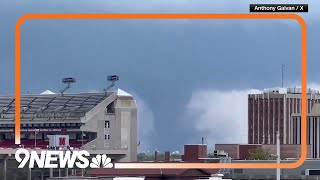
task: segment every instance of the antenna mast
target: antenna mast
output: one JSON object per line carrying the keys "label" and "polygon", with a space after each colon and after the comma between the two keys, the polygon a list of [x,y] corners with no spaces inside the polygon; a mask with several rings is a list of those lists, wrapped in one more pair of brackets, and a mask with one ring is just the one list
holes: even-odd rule
{"label": "antenna mast", "polygon": [[282,89],[284,85],[284,70],[285,66],[286,65],[282,64],[282,74],[281,79]]}

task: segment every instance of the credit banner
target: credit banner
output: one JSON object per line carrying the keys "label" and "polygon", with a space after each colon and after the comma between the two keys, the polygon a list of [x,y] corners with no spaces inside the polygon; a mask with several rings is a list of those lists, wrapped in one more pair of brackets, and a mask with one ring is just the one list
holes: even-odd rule
{"label": "credit banner", "polygon": [[308,4],[250,4],[250,12],[256,12],[260,13],[263,12],[268,13],[268,12],[272,13],[277,12],[297,12],[295,13],[302,12],[308,12]]}

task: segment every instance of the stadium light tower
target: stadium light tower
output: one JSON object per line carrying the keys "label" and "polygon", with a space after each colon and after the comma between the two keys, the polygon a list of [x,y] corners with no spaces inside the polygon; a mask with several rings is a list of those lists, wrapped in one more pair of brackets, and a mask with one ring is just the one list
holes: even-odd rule
{"label": "stadium light tower", "polygon": [[62,83],[67,85],[66,86],[63,90],[60,91],[60,92],[63,96],[64,92],[70,88],[72,83],[75,83],[77,81],[73,78],[62,78]]}
{"label": "stadium light tower", "polygon": [[111,82],[111,83],[108,87],[103,90],[107,93],[107,91],[115,85],[115,82],[119,80],[119,76],[115,75],[110,75],[108,76],[107,77],[107,81]]}

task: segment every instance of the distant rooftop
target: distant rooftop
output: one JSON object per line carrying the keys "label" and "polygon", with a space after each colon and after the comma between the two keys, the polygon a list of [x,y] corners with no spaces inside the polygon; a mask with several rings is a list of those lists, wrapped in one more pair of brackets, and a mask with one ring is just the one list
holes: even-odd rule
{"label": "distant rooftop", "polygon": [[195,146],[206,145],[208,144],[186,144],[184,145],[191,146]]}
{"label": "distant rooftop", "polygon": [[132,97],[132,95],[126,92],[121,89],[118,88],[117,90],[117,94],[118,96],[127,97]]}
{"label": "distant rooftop", "polygon": [[55,94],[55,93],[49,90],[47,90],[43,92],[42,91],[41,95],[48,94]]}
{"label": "distant rooftop", "polygon": [[[276,87],[274,88],[267,88],[263,90],[263,93],[267,93],[280,94],[300,94],[302,93],[302,89],[300,88],[295,87],[291,88],[284,88]],[[307,90],[307,94],[320,94],[320,91],[319,90],[315,90],[310,88],[308,89]]]}

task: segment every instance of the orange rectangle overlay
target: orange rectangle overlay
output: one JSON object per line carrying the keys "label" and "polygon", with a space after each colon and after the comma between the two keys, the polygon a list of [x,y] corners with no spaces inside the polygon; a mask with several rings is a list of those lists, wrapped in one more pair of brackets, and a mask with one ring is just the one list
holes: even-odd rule
{"label": "orange rectangle overlay", "polygon": [[115,163],[115,168],[124,169],[130,168],[137,169],[145,168],[150,169],[157,169],[161,168],[172,169],[179,169],[184,168],[193,169],[200,168],[198,169],[233,168],[249,168],[256,169],[260,168],[264,169],[283,168],[296,168],[303,164],[306,158],[307,152],[306,136],[307,134],[306,130],[307,108],[306,103],[307,95],[306,97],[307,83],[307,27],[305,21],[299,16],[295,14],[26,14],[21,16],[16,23],[15,32],[15,108],[15,143],[20,145],[20,102],[21,98],[20,89],[21,75],[20,71],[21,51],[21,28],[23,23],[27,20],[46,20],[71,19],[89,20],[100,19],[133,19],[137,20],[150,19],[177,19],[175,20],[184,19],[236,19],[268,19],[291,20],[295,20],[301,25],[301,78],[302,82],[301,86],[302,92],[302,96],[301,107],[302,105],[301,117],[302,121],[301,126],[301,156],[299,160],[293,163],[227,163],[152,163]]}

